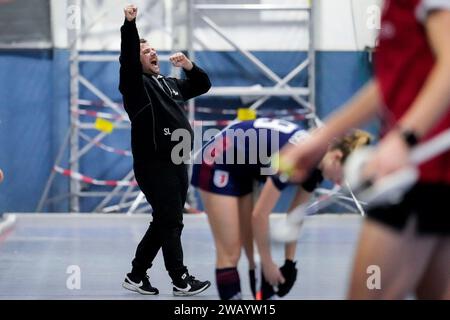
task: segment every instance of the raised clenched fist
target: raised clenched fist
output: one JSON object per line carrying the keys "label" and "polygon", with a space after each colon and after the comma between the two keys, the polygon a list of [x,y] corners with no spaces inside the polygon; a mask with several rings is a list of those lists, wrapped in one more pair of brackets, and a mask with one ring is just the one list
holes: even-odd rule
{"label": "raised clenched fist", "polygon": [[192,63],[183,53],[179,52],[177,52],[169,57],[170,62],[176,67],[181,67],[187,70],[191,70],[193,68],[193,64]]}
{"label": "raised clenched fist", "polygon": [[124,9],[125,16],[128,21],[132,21],[132,20],[136,19],[137,15],[137,10],[138,10],[137,6],[133,5],[127,5]]}

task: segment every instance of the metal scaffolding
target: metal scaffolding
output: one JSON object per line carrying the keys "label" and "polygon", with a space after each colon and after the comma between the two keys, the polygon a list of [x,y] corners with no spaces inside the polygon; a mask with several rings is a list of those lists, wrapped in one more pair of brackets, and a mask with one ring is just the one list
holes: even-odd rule
{"label": "metal scaffolding", "polygon": [[[307,5],[263,4],[200,4],[193,0],[189,0],[188,4],[187,37],[188,56],[194,60],[196,52],[195,47],[196,42],[204,44],[195,34],[196,25],[195,21],[201,20],[223,40],[252,63],[255,67],[274,83],[273,87],[256,87],[252,86],[240,87],[233,86],[213,87],[203,96],[218,97],[260,97],[247,108],[255,111],[271,97],[278,96],[291,98],[310,114],[310,126],[315,127],[318,122],[315,107],[315,55],[313,18],[314,10],[313,0]],[[236,43],[226,32],[209,17],[207,13],[216,11],[228,11],[232,12],[249,11],[299,11],[307,13],[308,27],[308,43],[307,58],[292,69],[285,77],[281,78],[252,53]],[[289,87],[289,82],[306,69],[308,73],[307,87]],[[127,213],[131,213],[140,204],[146,200],[141,192],[130,207]],[[193,124],[195,118],[195,102],[192,98],[189,102],[189,118]],[[191,203],[194,202],[193,190],[190,190],[188,197]],[[228,124],[228,127],[235,123],[236,119]]]}
{"label": "metal scaffolding", "polygon": [[[311,0],[308,5],[259,4],[199,4],[194,0],[178,1],[176,6],[169,5],[172,16],[168,18],[171,22],[172,51],[186,50],[191,59],[195,59],[195,44],[202,41],[195,36],[196,21],[201,21],[224,41],[248,60],[266,77],[274,83],[272,87],[234,87],[230,86],[214,87],[204,96],[215,97],[258,97],[249,108],[255,111],[271,97],[291,97],[309,116],[310,126],[314,127],[321,121],[316,117],[315,100],[315,56],[313,16],[314,6]],[[70,126],[63,144],[60,149],[54,168],[48,180],[37,209],[40,213],[48,203],[70,198],[69,212],[80,212],[80,198],[95,197],[101,199],[93,211],[106,213],[111,212],[126,212],[130,214],[136,212],[147,212],[151,210],[143,194],[136,185],[132,168],[118,181],[99,180],[83,176],[79,171],[81,158],[96,146],[100,146],[107,133],[102,131],[92,138],[82,132],[95,127],[92,123],[80,123],[81,110],[80,85],[93,94],[115,113],[112,123],[115,129],[129,130],[130,126],[128,117],[123,109],[90,81],[80,73],[80,63],[118,61],[118,54],[92,54],[80,52],[79,47],[80,38],[89,33],[93,26],[101,20],[109,9],[105,8],[85,30],[71,29],[69,33],[70,65]],[[284,78],[280,77],[251,52],[238,45],[208,14],[217,10],[230,12],[247,11],[297,11],[306,12],[308,19],[308,43],[307,58],[293,68]],[[68,195],[57,195],[51,199],[48,198],[52,183],[59,172],[70,178],[70,190]],[[307,87],[292,87],[288,83],[303,71],[308,73]],[[91,184],[104,186],[109,190],[102,192],[82,191],[82,182]],[[193,125],[195,121],[195,102],[192,98],[188,104],[189,118]],[[69,149],[69,169],[59,167],[63,156]],[[68,0],[68,6],[81,6],[86,0]],[[190,189],[188,209],[196,201]],[[169,56],[159,55],[160,61],[168,61]],[[178,69],[172,68],[170,73],[176,77]],[[350,199],[337,199],[341,204],[346,205],[342,200],[348,201]],[[87,141],[81,148],[81,140]],[[235,123],[236,119],[228,124]],[[149,6],[157,2],[153,1]]]}

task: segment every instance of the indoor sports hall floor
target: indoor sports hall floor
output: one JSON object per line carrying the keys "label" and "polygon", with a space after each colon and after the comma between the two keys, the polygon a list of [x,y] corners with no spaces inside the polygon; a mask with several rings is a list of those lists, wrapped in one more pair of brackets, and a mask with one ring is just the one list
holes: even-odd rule
{"label": "indoor sports hall floor", "polygon": [[[171,292],[170,280],[163,266],[163,260],[160,252],[150,273],[150,278],[153,285],[159,288],[160,296],[145,296],[125,290],[121,286],[124,276],[129,270],[134,251],[148,224],[150,215],[56,215],[17,214],[15,227],[0,236],[0,299],[176,299]],[[299,239],[297,252],[299,272],[297,283],[286,299],[344,299],[351,263],[361,221],[361,217],[355,214],[343,215],[332,214],[309,217]],[[190,299],[218,299],[214,278],[214,262],[215,256],[213,240],[204,214],[185,216],[185,226],[183,236],[185,262],[192,274],[202,279],[210,279],[213,286],[203,293]],[[81,275],[81,288],[71,290],[66,287],[66,281],[71,275],[66,273],[70,265],[80,266]],[[247,262],[243,254],[239,267],[244,299],[251,299],[247,273]],[[274,256],[279,263],[283,261],[282,246],[274,244]],[[273,216],[273,220],[279,219],[281,215]]]}

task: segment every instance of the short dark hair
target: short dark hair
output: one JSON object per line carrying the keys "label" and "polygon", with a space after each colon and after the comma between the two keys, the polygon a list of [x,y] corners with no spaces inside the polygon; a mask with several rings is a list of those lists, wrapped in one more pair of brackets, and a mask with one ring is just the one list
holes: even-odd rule
{"label": "short dark hair", "polygon": [[140,43],[147,43],[148,41],[146,39],[142,38],[140,39]]}

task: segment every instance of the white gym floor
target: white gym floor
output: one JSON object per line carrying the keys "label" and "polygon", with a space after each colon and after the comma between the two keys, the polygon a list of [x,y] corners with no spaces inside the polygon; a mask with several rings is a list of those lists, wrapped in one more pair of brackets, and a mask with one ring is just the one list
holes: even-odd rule
{"label": "white gym floor", "polygon": [[[176,299],[172,294],[172,287],[163,263],[161,250],[149,274],[152,285],[160,289],[159,296],[145,296],[123,289],[121,285],[125,274],[129,271],[136,247],[147,228],[152,215],[133,215],[51,214],[15,214],[16,220],[14,227],[0,235],[0,299]],[[355,247],[362,218],[355,214],[327,214],[308,217],[298,241],[297,258],[299,271],[297,281],[292,290],[284,299],[344,299]],[[184,249],[185,262],[191,274],[203,280],[207,279],[212,282],[212,286],[201,294],[189,299],[218,299],[214,275],[215,251],[211,233],[204,213],[194,215],[185,215],[185,225],[182,238]],[[244,299],[252,299],[248,281],[248,265],[243,252],[239,268]],[[80,268],[80,289],[68,289],[66,283],[71,274],[67,273],[69,267],[74,265]],[[280,264],[284,261],[282,245],[273,244],[274,256]],[[273,214],[271,220],[277,220],[283,216]]]}

